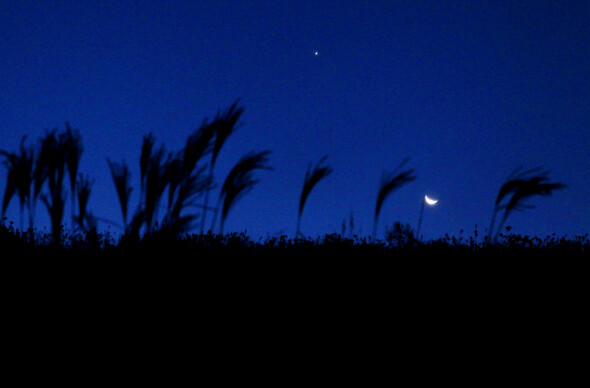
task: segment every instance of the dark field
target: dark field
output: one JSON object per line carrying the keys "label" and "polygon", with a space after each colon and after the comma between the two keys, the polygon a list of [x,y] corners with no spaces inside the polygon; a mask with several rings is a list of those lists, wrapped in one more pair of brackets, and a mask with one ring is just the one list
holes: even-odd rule
{"label": "dark field", "polygon": [[26,330],[35,342],[52,338],[59,347],[64,338],[83,341],[80,346],[103,350],[111,357],[125,357],[112,350],[126,344],[136,352],[151,356],[156,350],[185,348],[216,360],[229,354],[241,360],[252,358],[252,349],[267,352],[273,369],[285,364],[284,353],[325,365],[327,356],[334,363],[350,362],[358,366],[361,358],[374,367],[386,367],[383,353],[404,361],[397,366],[406,369],[406,364],[419,375],[424,365],[434,364],[437,378],[451,372],[446,363],[454,364],[461,353],[460,375],[465,367],[475,374],[487,375],[498,359],[522,369],[523,358],[538,366],[538,359],[556,365],[553,356],[565,361],[569,367],[578,367],[578,357],[568,357],[579,340],[584,313],[590,243],[587,236],[569,239],[502,236],[495,245],[477,242],[475,236],[466,239],[446,238],[425,243],[392,239],[373,243],[365,239],[328,235],[318,239],[273,238],[256,242],[241,234],[193,234],[174,238],[158,232],[138,240],[107,235],[63,234],[60,247],[52,244],[52,234],[22,234],[8,225],[0,228],[0,272],[7,295],[9,321],[13,331]]}

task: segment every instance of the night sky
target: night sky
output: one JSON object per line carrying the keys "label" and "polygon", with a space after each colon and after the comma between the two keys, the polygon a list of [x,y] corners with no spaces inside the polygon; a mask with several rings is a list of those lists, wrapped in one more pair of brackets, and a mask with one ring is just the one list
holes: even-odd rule
{"label": "night sky", "polygon": [[[273,150],[269,162],[275,170],[255,172],[261,182],[231,210],[224,231],[247,231],[253,238],[295,233],[300,192],[307,167],[325,155],[334,173],[318,184],[308,198],[301,225],[302,233],[313,236],[341,231],[342,221],[353,215],[356,234],[371,234],[377,189],[383,170],[391,171],[406,157],[411,157],[407,167],[415,168],[418,179],[391,195],[381,210],[379,236],[396,220],[416,227],[424,194],[440,200],[436,206],[425,209],[422,231],[426,239],[463,233],[471,236],[476,223],[481,234],[488,228],[496,195],[506,176],[518,166],[548,168],[551,180],[566,183],[569,188],[529,201],[536,208],[512,215],[507,222],[515,233],[533,235],[577,235],[590,232],[590,1],[364,1],[242,1],[82,1],[18,1],[0,1],[0,149],[16,151],[23,135],[28,134],[28,145],[37,141],[47,128],[65,129],[65,120],[81,132],[84,149],[79,171],[95,179],[88,207],[95,215],[121,223],[120,207],[105,158],[127,161],[132,171],[131,213],[137,205],[139,186],[139,155],[143,135],[150,132],[171,151],[177,151],[200,124],[241,97],[243,124],[224,146],[214,171],[219,186],[235,162],[249,151]],[[9,218],[18,222],[18,201],[15,196],[8,211]],[[37,225],[48,220],[42,203],[37,204]],[[0,194],[4,194],[6,171],[0,171]],[[69,200],[63,221],[70,222]]]}

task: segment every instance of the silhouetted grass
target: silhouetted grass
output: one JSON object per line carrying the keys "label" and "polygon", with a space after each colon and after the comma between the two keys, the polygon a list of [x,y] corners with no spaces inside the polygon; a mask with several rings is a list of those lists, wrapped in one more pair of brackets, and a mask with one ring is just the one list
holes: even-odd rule
{"label": "silhouetted grass", "polygon": [[251,190],[258,181],[253,178],[253,172],[260,169],[271,170],[272,168],[267,165],[268,155],[272,152],[267,150],[259,152],[252,152],[241,158],[231,170],[226,178],[220,192],[218,208],[221,206],[220,234],[223,234],[224,224],[229,212],[241,197]]}
{"label": "silhouetted grass", "polygon": [[318,182],[330,175],[334,171],[328,166],[321,166],[327,158],[327,156],[323,156],[318,162],[314,168],[310,164],[306,173],[302,190],[300,197],[296,230],[296,237],[301,237],[300,227],[301,225],[301,219],[303,211],[307,198],[312,190]]}
{"label": "silhouetted grass", "polygon": [[107,158],[107,161],[117,193],[121,209],[123,220],[123,224],[125,231],[127,228],[127,218],[130,195],[132,191],[132,188],[130,184],[130,179],[131,173],[125,161],[120,163],[114,162]]}
{"label": "silhouetted grass", "polygon": [[[501,231],[509,215],[515,211],[521,211],[528,208],[533,208],[533,205],[526,205],[525,201],[530,198],[536,196],[547,196],[551,195],[553,191],[567,187],[565,184],[548,182],[548,172],[539,167],[523,171],[521,166],[508,176],[505,182],[501,187],[498,193],[495,203],[488,235],[489,240],[496,239]],[[497,213],[503,210],[503,215],[497,228],[495,235],[493,230]],[[504,201],[510,194],[510,198]]]}
{"label": "silhouetted grass", "polygon": [[125,258],[141,257],[159,260],[191,260],[208,259],[231,260],[256,257],[295,258],[302,260],[364,259],[377,257],[394,259],[423,258],[449,262],[458,258],[501,258],[508,257],[526,260],[532,257],[561,259],[579,257],[590,258],[590,240],[588,235],[568,237],[557,237],[553,235],[534,237],[508,233],[499,235],[496,242],[490,244],[486,238],[479,242],[477,229],[472,236],[448,236],[424,242],[413,238],[413,234],[400,224],[388,230],[385,240],[373,240],[367,237],[344,237],[336,233],[314,238],[291,238],[284,236],[254,240],[244,233],[215,234],[211,232],[203,234],[188,234],[178,235],[165,228],[158,229],[137,239],[117,237],[109,231],[105,233],[88,232],[78,228],[72,232],[61,231],[61,246],[57,247],[52,242],[52,234],[36,230],[21,232],[10,223],[0,225],[0,242],[3,252],[15,250],[23,254],[32,253],[43,255],[58,252],[69,255],[95,255],[111,258],[120,254]]}
{"label": "silhouetted grass", "polygon": [[392,172],[388,173],[384,171],[382,174],[377,197],[374,215],[373,230],[372,238],[376,240],[378,220],[381,209],[385,201],[394,191],[411,182],[417,178],[414,174],[414,169],[409,169],[399,172],[398,171],[410,160],[407,157],[396,169]]}
{"label": "silhouetted grass", "polygon": [[29,214],[29,227],[33,227],[33,222],[31,188],[33,177],[34,155],[32,147],[25,147],[24,143],[26,139],[25,135],[21,141],[19,152],[11,152],[0,150],[0,155],[4,156],[4,165],[8,170],[5,192],[3,199],[1,217],[3,218],[7,208],[13,195],[17,194],[20,201],[20,228],[24,230],[24,208],[26,204]]}
{"label": "silhouetted grass", "polygon": [[[93,180],[78,172],[83,148],[80,134],[67,123],[65,131],[46,131],[36,147],[26,146],[24,137],[17,152],[0,151],[8,175],[1,209],[3,217],[13,197],[18,196],[20,204],[20,231],[11,223],[2,226],[2,236],[8,247],[21,246],[30,249],[45,249],[49,244],[54,249],[85,251],[89,249],[101,254],[105,249],[120,250],[152,249],[158,251],[174,249],[180,252],[186,249],[198,255],[211,249],[240,249],[242,253],[320,251],[327,254],[346,254],[350,251],[389,256],[403,254],[416,255],[431,251],[437,254],[459,253],[468,255],[555,252],[587,253],[587,236],[556,239],[501,234],[508,218],[514,211],[531,208],[524,202],[531,197],[551,195],[555,191],[566,187],[563,183],[549,182],[548,172],[540,168],[515,170],[500,188],[495,202],[488,237],[479,242],[476,230],[469,243],[450,237],[424,242],[418,236],[424,208],[421,213],[416,233],[410,225],[395,223],[386,232],[384,241],[376,239],[380,213],[385,202],[393,192],[416,179],[415,170],[405,167],[408,157],[392,172],[383,171],[376,199],[371,239],[356,237],[351,213],[348,237],[344,237],[347,225],[343,222],[342,235],[332,234],[314,240],[301,238],[300,225],[305,203],[314,187],[332,172],[331,167],[322,165],[327,157],[323,157],[314,167],[310,165],[306,173],[300,197],[294,241],[283,237],[254,243],[244,235],[223,235],[225,221],[235,204],[259,182],[254,175],[255,170],[269,170],[268,157],[271,151],[252,152],[242,157],[229,172],[219,191],[218,202],[215,208],[208,206],[209,192],[215,186],[213,167],[226,140],[238,128],[243,111],[237,99],[227,110],[218,113],[212,122],[206,119],[188,138],[180,150],[168,152],[163,145],[156,146],[156,140],[152,132],[143,137],[139,162],[139,190],[136,209],[129,222],[129,207],[132,190],[130,170],[125,162],[118,163],[107,159],[121,209],[123,221],[123,235],[116,239],[111,235],[98,233],[98,221],[117,226],[114,222],[94,215],[87,207]],[[33,222],[38,198],[44,203],[50,217],[51,233],[36,230]],[[64,231],[62,224],[69,194],[71,201],[72,225],[79,227],[74,232]],[[213,211],[212,231],[219,215],[219,234],[203,233],[207,211]],[[200,215],[201,233],[188,235]],[[25,208],[29,216],[29,227],[25,232],[24,221]],[[495,226],[498,214],[503,212],[500,222]],[[66,174],[69,178],[70,191],[68,193]]]}
{"label": "silhouetted grass", "polygon": [[[77,194],[79,211],[77,216],[74,214],[74,222],[83,230],[88,232],[97,230],[97,221],[91,212],[87,210],[87,206],[90,195],[93,182],[90,178],[82,174],[80,174],[75,186]],[[71,205],[75,205],[73,201]]]}
{"label": "silhouetted grass", "polygon": [[[239,99],[237,99],[227,110],[222,113],[218,112],[216,117],[211,126],[214,132],[214,140],[212,146],[211,159],[209,167],[209,179],[213,182],[213,170],[221,149],[231,134],[236,131],[239,126],[239,121],[244,111],[243,107],[238,107]],[[201,219],[201,233],[204,233],[205,224],[209,203],[210,186],[205,191],[203,209]]]}

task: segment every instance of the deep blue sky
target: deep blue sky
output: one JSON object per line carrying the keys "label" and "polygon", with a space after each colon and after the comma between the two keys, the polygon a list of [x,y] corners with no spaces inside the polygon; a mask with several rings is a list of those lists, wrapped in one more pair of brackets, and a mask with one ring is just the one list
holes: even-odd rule
{"label": "deep blue sky", "polygon": [[[551,233],[572,235],[590,232],[590,1],[327,1],[79,1],[0,1],[0,7],[0,149],[16,150],[23,135],[35,142],[48,128],[63,128],[66,119],[82,133],[85,149],[79,170],[96,179],[88,208],[96,215],[120,222],[120,209],[105,158],[128,160],[133,174],[132,211],[137,203],[140,147],[143,135],[151,132],[172,151],[180,148],[189,134],[202,122],[240,97],[245,110],[242,127],[225,144],[215,170],[218,183],[241,156],[251,150],[271,149],[272,172],[260,171],[260,184],[235,206],[226,223],[226,231],[246,231],[256,236],[294,233],[300,190],[307,165],[327,154],[334,173],[316,187],[308,199],[302,222],[303,233],[314,235],[341,231],[342,219],[353,213],[357,233],[370,234],[378,184],[382,171],[394,169],[407,155],[419,178],[390,197],[381,211],[380,230],[397,220],[416,226],[424,193],[440,200],[438,206],[426,209],[422,230],[427,238],[472,231],[476,223],[481,233],[488,226],[495,197],[506,176],[519,165],[547,167],[553,180],[567,183],[569,188],[530,202],[537,208],[513,215],[508,222],[516,233],[544,236]],[[18,221],[16,198],[11,204],[9,216]],[[46,211],[39,202],[36,219],[41,223]],[[6,174],[4,168],[0,173],[0,189],[3,196]]]}

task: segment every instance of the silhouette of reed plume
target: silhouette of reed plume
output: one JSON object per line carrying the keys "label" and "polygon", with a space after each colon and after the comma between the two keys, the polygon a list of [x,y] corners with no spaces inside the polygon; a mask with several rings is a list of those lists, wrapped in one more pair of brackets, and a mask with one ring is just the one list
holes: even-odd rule
{"label": "silhouette of reed plume", "polygon": [[[50,193],[41,195],[41,200],[45,205],[50,217],[54,244],[60,245],[61,236],[62,223],[67,195],[63,185],[66,174],[71,174],[78,169],[79,159],[82,151],[81,142],[77,131],[72,131],[68,124],[66,124],[66,131],[62,133],[58,134],[56,129],[46,132],[45,136],[41,139],[41,147],[33,175],[35,180],[34,197],[38,196],[44,183],[46,182]],[[70,166],[68,162],[72,162],[75,166]],[[70,187],[75,188],[75,183]],[[73,191],[71,196],[75,195]]]}
{"label": "silhouette of reed plume", "polygon": [[[222,205],[219,233],[223,234],[225,221],[230,211],[240,198],[249,192],[253,187],[259,181],[253,178],[253,172],[260,169],[267,170],[272,170],[272,168],[266,164],[268,161],[268,156],[272,151],[267,150],[259,152],[252,152],[241,158],[228,174],[221,189],[218,201],[217,209]],[[213,221],[213,226],[217,218],[215,214]]]}
{"label": "silhouette of reed plume", "polygon": [[78,175],[78,171],[83,149],[81,137],[78,130],[74,130],[66,120],[66,131],[61,135],[63,144],[63,148],[66,153],[65,156],[65,162],[67,166],[67,170],[69,177],[71,193],[71,210],[73,223],[75,223],[75,217],[74,212],[75,212],[76,190],[76,186]]}
{"label": "silhouette of reed plume", "polygon": [[87,206],[91,191],[94,181],[87,176],[80,174],[76,183],[77,196],[79,211],[75,219],[81,229],[87,233],[96,232],[97,226],[97,221],[93,214],[87,210]]}
{"label": "silhouette of reed plume", "polygon": [[[528,199],[535,196],[550,196],[554,190],[562,189],[568,186],[562,183],[549,182],[548,171],[538,167],[523,171],[520,166],[512,172],[501,187],[496,198],[488,235],[488,241],[495,242],[508,217],[513,211],[533,208],[534,206],[523,203]],[[496,217],[498,213],[503,210],[503,215],[497,228],[495,234],[493,231]]]}
{"label": "silhouette of reed plume", "polygon": [[178,170],[179,164],[174,163],[170,163],[169,168],[171,172],[170,181],[168,204],[167,212],[163,222],[172,234],[191,228],[194,221],[197,217],[197,213],[183,214],[183,210],[189,207],[196,207],[196,200],[212,185],[210,177],[205,175],[206,165],[198,168],[185,175],[178,175]]}
{"label": "silhouette of reed plume", "polygon": [[107,161],[116,190],[121,209],[123,220],[123,226],[126,231],[127,227],[127,218],[130,195],[132,191],[132,188],[130,183],[131,175],[128,165],[125,161],[119,162],[114,162],[107,158]]}
{"label": "silhouette of reed plume", "polygon": [[212,150],[212,143],[216,129],[214,123],[209,123],[205,120],[198,129],[189,136],[181,152],[171,159],[167,165],[166,178],[169,183],[168,210],[164,219],[169,228],[178,231],[192,227],[193,221],[197,218],[197,214],[181,214],[183,210],[189,207],[201,207],[196,202],[197,198],[208,191],[212,185],[212,176],[205,176],[206,166],[198,166],[199,161]]}
{"label": "silhouette of reed plume", "polygon": [[32,199],[31,194],[31,187],[33,179],[34,153],[32,147],[25,147],[24,143],[27,136],[24,136],[21,141],[19,152],[14,153],[2,150],[0,150],[0,155],[4,156],[4,161],[3,163],[7,170],[7,178],[4,196],[2,204],[2,213],[1,218],[4,219],[5,213],[12,198],[15,194],[18,195],[20,206],[20,228],[24,231],[24,209],[26,205],[29,215],[29,228],[33,227]]}
{"label": "silhouette of reed plume", "polygon": [[[238,107],[239,99],[237,99],[231,106],[222,113],[218,112],[216,117],[211,126],[214,132],[214,140],[212,150],[211,159],[209,167],[209,176],[212,181],[213,179],[213,171],[216,161],[223,146],[230,135],[238,129],[239,121],[244,111],[243,107]],[[205,189],[204,203],[201,221],[201,232],[204,232],[205,223],[209,200],[210,188]]]}
{"label": "silhouette of reed plume", "polygon": [[381,178],[376,203],[373,227],[373,242],[376,239],[378,220],[381,209],[384,202],[393,192],[411,182],[417,178],[414,174],[414,169],[409,169],[399,172],[409,160],[409,158],[407,158],[390,173],[384,171]]}
{"label": "silhouette of reed plume", "polygon": [[[55,244],[60,244],[62,223],[67,195],[64,186],[65,174],[69,175],[72,201],[72,224],[77,224],[75,204],[79,164],[83,150],[80,134],[66,122],[66,130],[58,134],[57,128],[47,132],[39,141],[39,147],[36,153],[32,147],[24,147],[25,136],[21,142],[19,153],[0,152],[5,158],[4,164],[8,171],[8,176],[1,214],[4,214],[12,196],[16,193],[20,198],[21,229],[25,228],[23,223],[24,206],[26,205],[29,215],[29,229],[33,228],[36,203],[39,197],[45,205],[50,216],[53,239]],[[42,193],[43,188],[47,182],[47,192]]]}
{"label": "silhouette of reed plume", "polygon": [[205,166],[198,166],[199,162],[206,153],[210,151],[213,132],[211,125],[204,122],[199,128],[188,137],[184,147],[180,152],[167,153],[163,145],[155,149],[155,136],[151,133],[144,136],[140,156],[140,196],[139,203],[131,222],[127,223],[128,202],[132,188],[129,183],[130,173],[125,163],[117,164],[108,160],[111,171],[121,206],[126,231],[128,235],[138,238],[141,229],[144,225],[146,233],[151,234],[158,223],[158,212],[163,195],[168,190],[166,212],[162,219],[162,226],[168,233],[173,234],[189,228],[196,215],[182,212],[195,204],[195,200],[210,184],[209,178],[203,176]]}
{"label": "silhouette of reed plume", "polygon": [[153,147],[155,143],[155,136],[151,132],[143,137],[142,146],[140,154],[140,198],[143,199],[145,194],[146,179],[148,167],[151,157]]}
{"label": "silhouette of reed plume", "polygon": [[306,173],[302,190],[300,197],[298,215],[296,230],[296,237],[300,237],[301,233],[300,228],[302,215],[303,211],[307,198],[312,190],[319,181],[325,178],[330,175],[334,171],[328,166],[321,166],[327,158],[327,156],[323,156],[312,170],[312,164],[310,164],[306,172]]}

